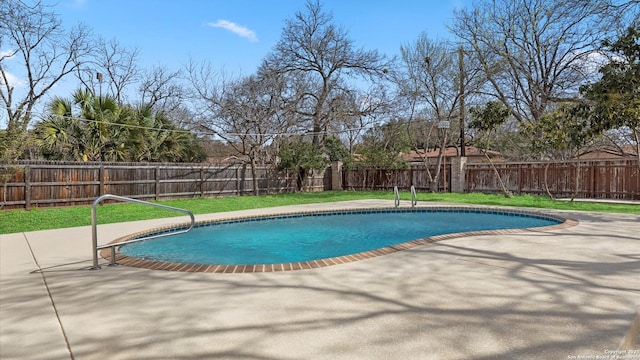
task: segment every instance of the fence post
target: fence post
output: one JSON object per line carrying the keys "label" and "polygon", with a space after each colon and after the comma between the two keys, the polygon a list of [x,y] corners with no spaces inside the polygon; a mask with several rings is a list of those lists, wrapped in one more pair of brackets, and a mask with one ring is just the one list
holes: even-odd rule
{"label": "fence post", "polygon": [[523,165],[518,165],[516,169],[517,169],[518,185],[518,190],[517,194],[522,194],[523,184],[523,180],[522,169]]}
{"label": "fence post", "polygon": [[24,176],[24,182],[25,186],[24,190],[25,196],[25,210],[30,210],[31,208],[31,192],[30,165],[26,165],[25,167]]}
{"label": "fence post", "polygon": [[[368,183],[369,173],[369,169],[366,169],[365,172],[364,183],[362,189],[365,190],[369,190],[366,187]],[[372,188],[373,190],[373,185]]]}
{"label": "fence post", "polygon": [[597,183],[597,178],[596,165],[595,167],[593,163],[591,165],[591,186],[590,197],[593,198],[595,197],[596,187],[597,189],[596,181]]}
{"label": "fence post", "polygon": [[330,168],[331,174],[331,190],[342,190],[342,179],[341,175],[342,169],[342,162],[340,161],[333,161]]}
{"label": "fence post", "polygon": [[451,193],[464,193],[466,186],[465,181],[465,177],[467,157],[455,157],[451,159]]}
{"label": "fence post", "polygon": [[98,196],[101,196],[105,194],[105,169],[104,164],[101,164],[99,170],[99,191]]}
{"label": "fence post", "polygon": [[239,166],[237,166],[235,170],[236,184],[236,194],[238,195],[242,194],[240,192],[240,179]]}
{"label": "fence post", "polygon": [[203,198],[204,198],[204,165],[202,164],[200,164],[200,197]]}
{"label": "fence post", "polygon": [[154,173],[155,189],[155,199],[156,201],[160,199],[160,166],[156,164]]}

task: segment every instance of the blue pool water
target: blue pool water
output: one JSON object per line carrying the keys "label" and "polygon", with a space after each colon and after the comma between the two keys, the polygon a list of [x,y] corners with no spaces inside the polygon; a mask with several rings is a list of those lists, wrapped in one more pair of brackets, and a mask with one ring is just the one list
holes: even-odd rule
{"label": "blue pool water", "polygon": [[183,263],[244,265],[298,262],[347,255],[441,234],[487,230],[538,227],[559,224],[560,220],[512,213],[439,210],[416,210],[408,211],[386,210],[388,211],[341,212],[287,216],[216,223],[198,227],[187,233],[124,245],[118,250],[125,255],[152,260]]}

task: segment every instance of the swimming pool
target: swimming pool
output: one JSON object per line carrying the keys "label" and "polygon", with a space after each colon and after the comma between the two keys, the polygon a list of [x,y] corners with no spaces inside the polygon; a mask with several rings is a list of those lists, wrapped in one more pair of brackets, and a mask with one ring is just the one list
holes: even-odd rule
{"label": "swimming pool", "polygon": [[[445,207],[435,208],[349,210],[291,214],[228,220],[200,224],[189,233],[123,245],[118,250],[118,263],[128,262],[127,265],[188,271],[238,272],[250,271],[273,271],[324,266],[359,260],[429,243],[461,234],[489,233],[498,231],[502,233],[525,229],[555,226],[564,223],[565,219],[534,212],[505,210]],[[138,235],[159,234],[161,230]]]}

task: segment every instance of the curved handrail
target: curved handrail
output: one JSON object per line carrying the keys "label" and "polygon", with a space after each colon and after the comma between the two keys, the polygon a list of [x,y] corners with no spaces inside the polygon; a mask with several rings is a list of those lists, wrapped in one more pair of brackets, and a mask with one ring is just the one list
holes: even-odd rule
{"label": "curved handrail", "polygon": [[[92,239],[93,265],[92,269],[96,270],[101,268],[98,264],[98,250],[110,247],[112,252],[111,261],[111,265],[115,265],[115,247],[120,245],[156,238],[157,238],[184,233],[189,231],[194,227],[195,221],[193,213],[187,210],[169,206],[153,203],[136,199],[109,194],[106,194],[99,197],[93,202],[92,209]],[[97,246],[97,223],[96,208],[102,201],[107,199],[139,204],[181,212],[189,215],[191,221],[189,226],[185,229],[173,232],[138,238],[131,240]]]}
{"label": "curved handrail", "polygon": [[398,187],[396,186],[394,186],[394,191],[395,207],[398,207],[400,203],[400,199]]}
{"label": "curved handrail", "polygon": [[411,189],[411,206],[414,207],[417,205],[417,196],[416,191],[414,186],[412,184]]}

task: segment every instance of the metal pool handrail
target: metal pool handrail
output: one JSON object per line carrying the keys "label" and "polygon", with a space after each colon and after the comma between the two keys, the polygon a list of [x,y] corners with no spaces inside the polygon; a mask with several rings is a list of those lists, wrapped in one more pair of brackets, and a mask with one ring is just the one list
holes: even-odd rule
{"label": "metal pool handrail", "polygon": [[[105,194],[97,198],[92,205],[92,240],[93,262],[93,267],[90,269],[97,270],[101,268],[98,264],[98,250],[111,247],[111,265],[115,265],[115,247],[121,245],[151,239],[169,236],[188,232],[194,227],[195,221],[193,213],[187,210],[169,206],[153,203],[136,199],[109,194]],[[125,241],[98,246],[97,243],[97,221],[96,208],[102,201],[106,199],[139,204],[181,212],[190,215],[190,224],[188,228],[177,231],[164,233],[156,235],[148,236]]]}
{"label": "metal pool handrail", "polygon": [[[414,207],[417,205],[417,196],[416,191],[414,186],[412,184],[411,189],[411,206]],[[400,203],[400,199],[399,190],[397,186],[394,186],[394,191],[395,207],[398,207]]]}
{"label": "metal pool handrail", "polygon": [[414,207],[417,205],[417,196],[416,191],[414,185],[412,185],[411,188],[411,206]]}

